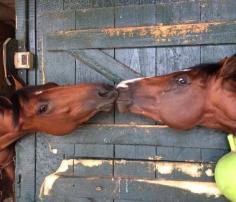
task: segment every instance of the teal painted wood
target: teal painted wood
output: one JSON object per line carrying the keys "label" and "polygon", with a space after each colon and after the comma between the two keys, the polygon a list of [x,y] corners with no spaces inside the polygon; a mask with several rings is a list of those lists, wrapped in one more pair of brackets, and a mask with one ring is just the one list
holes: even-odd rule
{"label": "teal painted wood", "polygon": [[[26,0],[17,0],[16,3],[16,8],[15,10],[17,18],[16,23],[17,30],[16,31],[16,35],[15,37],[18,41],[18,50],[20,51],[24,51],[27,49],[28,45],[28,38],[27,33],[28,35],[28,29],[26,21],[26,19],[28,16],[27,10],[28,5]],[[25,70],[21,70],[17,72],[20,75],[22,79],[26,81],[27,78],[27,74]]]}
{"label": "teal painted wood", "polygon": [[[67,54],[63,52],[47,52],[45,48],[46,44],[46,34],[51,31],[57,31],[63,29],[75,29],[75,12],[71,12],[69,11],[65,12],[61,12],[57,11],[58,12],[38,13],[37,29],[38,31],[37,37],[38,57],[38,66],[37,81],[39,85],[46,81],[55,82],[59,84],[75,84],[75,59]],[[45,81],[43,80],[45,76]]]}
{"label": "teal painted wood", "polygon": [[106,29],[88,30],[64,31],[49,33],[47,36],[47,49],[53,51],[73,49],[105,48],[118,48],[141,47],[159,46],[190,45],[217,44],[235,44],[236,32],[236,21],[224,21],[220,22],[213,22],[197,24],[196,23],[192,23],[181,25],[173,25],[172,28],[169,26],[162,26],[130,27],[129,29],[123,28]]}
{"label": "teal painted wood", "polygon": [[68,136],[62,137],[58,137],[48,136],[47,140],[51,142],[60,142],[74,144],[121,144],[128,145],[126,144],[143,145],[151,145],[171,147],[195,148],[216,149],[228,149],[227,139],[225,134],[214,130],[201,128],[195,128],[191,130],[182,132],[171,129],[167,127],[165,128],[153,125],[143,126],[145,125],[134,125],[136,126],[128,125],[108,125],[102,124],[94,125],[90,124],[82,127],[72,133]]}
{"label": "teal painted wood", "polygon": [[[54,185],[50,191],[50,196],[44,196],[49,200],[54,198],[54,196],[59,197],[63,200],[69,200],[70,202],[70,197],[74,198],[75,194],[85,198],[107,199],[114,199],[135,200],[151,201],[155,200],[162,201],[176,201],[176,199],[180,201],[189,201],[189,199],[192,201],[225,201],[224,197],[216,197],[213,191],[212,195],[198,194],[194,194],[188,191],[190,185],[197,185],[203,186],[201,190],[204,192],[208,191],[204,189],[204,185],[209,187],[209,183],[190,182],[187,185],[183,186],[180,181],[176,181],[172,180],[166,182],[166,186],[161,184],[165,184],[163,180],[153,179],[132,178],[120,177],[110,178],[104,177],[78,178],[66,176],[57,179],[54,183]],[[182,188],[178,188],[174,187],[175,181],[178,186]],[[64,190],[67,190],[67,195],[64,194]]]}
{"label": "teal painted wood", "polygon": [[[24,138],[17,142],[15,149],[16,153],[16,168],[15,172],[16,176],[15,191],[16,201],[21,202],[29,201],[30,202],[35,200],[35,165],[36,167],[35,160],[35,135],[30,135]],[[26,50],[28,47],[28,50],[35,54],[35,28],[35,1],[28,2],[24,0],[18,0],[14,3],[16,3],[16,14],[17,18],[16,25],[17,23],[16,35],[16,39],[19,40],[19,50],[22,51]],[[18,72],[21,77],[28,83],[34,85],[36,80],[35,75],[35,71],[25,72],[27,71],[23,70]],[[28,16],[28,21],[26,20],[26,16]],[[29,11],[29,13],[26,12]]]}
{"label": "teal painted wood", "polygon": [[[126,49],[115,49],[115,59],[123,63],[135,71],[145,76],[155,76],[155,48],[129,48],[131,49],[125,48]],[[155,7],[149,5],[145,6],[139,5],[141,6],[123,6],[115,8],[115,27],[134,26],[138,26],[155,24],[156,17],[155,14]],[[121,114],[117,112],[115,114],[115,123],[120,124],[120,123],[137,124],[154,124],[155,122],[147,118],[132,114]]]}
{"label": "teal painted wood", "polygon": [[[89,8],[85,10],[76,10],[76,29],[92,28],[102,28],[113,27],[114,25],[114,8],[106,8],[102,9],[98,8],[94,9],[89,9]],[[87,82],[99,82],[108,83],[111,85],[115,84],[113,83],[115,82],[111,81],[103,75],[97,72],[82,61],[78,59],[76,59],[76,83]],[[90,123],[114,123],[114,110],[110,111],[112,112],[106,113],[100,113],[93,118],[94,119],[89,120]],[[114,50],[110,49],[103,49],[102,51],[112,57],[114,57]],[[98,67],[93,67],[96,68]]]}
{"label": "teal painted wood", "polygon": [[88,65],[88,66],[104,76],[108,79],[112,81],[117,83],[123,80],[125,80],[133,78],[142,77],[142,75],[136,72],[125,65],[115,60],[110,56],[103,52],[96,49],[94,50],[77,50],[67,51],[67,53],[84,63]]}

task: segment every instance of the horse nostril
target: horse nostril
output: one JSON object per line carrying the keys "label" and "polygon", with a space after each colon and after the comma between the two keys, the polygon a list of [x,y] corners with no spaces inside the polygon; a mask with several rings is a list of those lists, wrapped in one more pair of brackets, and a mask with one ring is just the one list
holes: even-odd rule
{"label": "horse nostril", "polygon": [[104,97],[109,98],[115,95],[116,93],[116,91],[113,86],[109,85],[103,85],[102,88],[99,89],[98,94],[100,97]]}

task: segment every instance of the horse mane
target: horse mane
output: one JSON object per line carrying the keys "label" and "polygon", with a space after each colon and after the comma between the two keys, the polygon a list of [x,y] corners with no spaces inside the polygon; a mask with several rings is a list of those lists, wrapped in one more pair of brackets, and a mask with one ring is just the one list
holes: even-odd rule
{"label": "horse mane", "polygon": [[195,70],[201,75],[207,76],[207,77],[211,76],[216,75],[219,70],[220,69],[222,65],[219,63],[202,63],[204,64],[200,64],[189,68],[189,69],[194,70]]}

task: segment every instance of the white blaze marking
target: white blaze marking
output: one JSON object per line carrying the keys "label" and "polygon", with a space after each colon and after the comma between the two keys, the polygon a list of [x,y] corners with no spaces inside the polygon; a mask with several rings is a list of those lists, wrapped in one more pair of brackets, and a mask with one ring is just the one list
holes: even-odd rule
{"label": "white blaze marking", "polygon": [[145,78],[138,78],[127,80],[120,82],[117,86],[117,88],[126,88],[129,86],[126,84],[131,83],[132,83],[136,81],[142,80],[143,79],[148,77],[143,77]]}
{"label": "white blaze marking", "polygon": [[37,91],[36,90],[35,95],[38,95],[42,93],[44,91]]}

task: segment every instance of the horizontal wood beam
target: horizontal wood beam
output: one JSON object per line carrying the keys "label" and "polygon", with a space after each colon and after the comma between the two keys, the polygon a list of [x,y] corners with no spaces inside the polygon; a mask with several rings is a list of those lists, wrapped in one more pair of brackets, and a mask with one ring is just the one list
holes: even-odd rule
{"label": "horizontal wood beam", "polygon": [[131,69],[127,66],[119,62],[112,57],[101,51],[96,49],[91,49],[89,50],[70,50],[66,51],[67,53],[86,64],[90,67],[110,80],[114,82],[119,82],[123,80],[134,78],[140,77],[144,76],[135,71]]}
{"label": "horizontal wood beam", "polygon": [[236,43],[236,21],[215,21],[213,22],[189,23],[182,24],[164,25],[145,26],[137,27],[107,28],[101,29],[73,30],[75,31],[62,31],[50,33],[47,36],[47,50],[54,51],[77,49],[106,48],[120,48],[139,47],[162,46],[185,45],[218,44],[232,44]]}
{"label": "horizontal wood beam", "polygon": [[102,124],[90,124],[82,127],[77,130],[70,135],[62,137],[49,136],[47,137],[48,141],[56,143],[61,143],[60,142],[72,144],[123,144],[125,145],[130,144],[151,145],[167,147],[199,148],[214,149],[223,149],[227,150],[228,146],[227,139],[225,134],[217,131],[203,128],[194,128],[194,129],[182,132],[174,130],[164,126],[146,125],[134,125]]}
{"label": "horizontal wood beam", "polygon": [[[198,181],[198,182],[179,180],[152,179],[148,179],[124,177],[92,177],[84,178],[72,176],[65,176],[65,177],[54,175],[50,176],[50,175],[44,179],[44,184],[41,188],[41,197],[47,200],[54,199],[58,197],[62,200],[69,200],[79,195],[81,197],[86,198],[105,199],[114,199],[152,201],[159,199],[162,201],[175,201],[176,195],[177,193],[179,201],[185,201],[190,198],[193,201],[224,201],[224,199],[214,183],[212,182],[204,182]],[[52,184],[52,178],[54,181]],[[47,186],[49,184],[52,186]]]}

